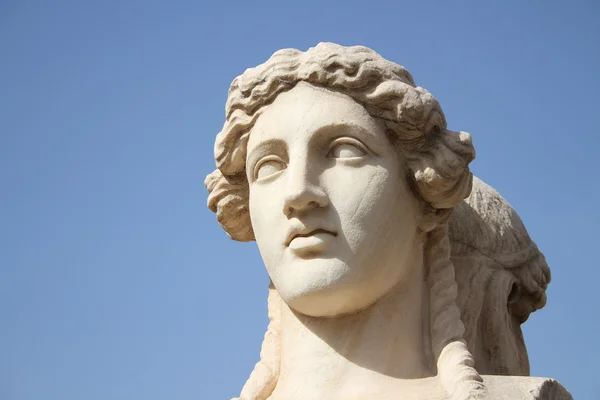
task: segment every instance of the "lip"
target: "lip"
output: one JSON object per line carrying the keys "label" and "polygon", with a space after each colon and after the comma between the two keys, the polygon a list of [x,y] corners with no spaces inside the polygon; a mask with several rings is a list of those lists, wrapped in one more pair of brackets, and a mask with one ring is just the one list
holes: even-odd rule
{"label": "lip", "polygon": [[298,231],[292,232],[288,237],[286,241],[286,247],[292,247],[296,248],[303,247],[302,244],[309,245],[315,242],[321,242],[326,240],[332,237],[336,237],[337,233],[324,229],[320,228],[319,229]]}
{"label": "lip", "polygon": [[298,256],[302,258],[316,255],[326,250],[336,235],[329,231],[322,229],[318,229],[307,234],[297,235],[290,241],[288,248]]}

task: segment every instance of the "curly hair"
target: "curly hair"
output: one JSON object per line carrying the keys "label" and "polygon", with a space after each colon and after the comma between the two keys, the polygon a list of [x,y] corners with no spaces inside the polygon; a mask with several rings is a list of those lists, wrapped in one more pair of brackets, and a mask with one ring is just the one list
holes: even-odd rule
{"label": "curly hair", "polygon": [[[217,136],[215,146],[216,170],[208,176],[205,182],[209,192],[208,205],[229,236],[235,240],[246,241],[254,239],[249,213],[248,197],[249,193],[245,170],[247,144],[252,127],[267,105],[273,102],[277,95],[292,88],[300,81],[333,89],[346,94],[364,107],[373,117],[383,121],[387,135],[406,159],[409,178],[415,196],[421,200],[423,211],[419,227],[427,237],[424,249],[425,266],[430,290],[430,326],[431,348],[441,382],[451,399],[480,398],[485,391],[482,379],[475,369],[473,357],[469,351],[463,338],[464,328],[456,302],[457,286],[450,257],[447,222],[452,210],[471,192],[472,176],[468,164],[476,157],[470,136],[467,132],[453,132],[447,129],[444,115],[438,102],[427,90],[415,85],[412,77],[406,69],[385,59],[371,49],[361,46],[345,47],[330,43],[321,43],[305,52],[293,49],[280,50],[262,65],[247,70],[232,82],[226,106],[226,120],[223,128]],[[260,371],[261,390],[245,388],[247,398],[265,399],[265,385],[273,388],[277,378],[276,373],[267,381]],[[277,315],[273,315],[270,324],[277,326]],[[254,372],[248,383],[254,380]]]}

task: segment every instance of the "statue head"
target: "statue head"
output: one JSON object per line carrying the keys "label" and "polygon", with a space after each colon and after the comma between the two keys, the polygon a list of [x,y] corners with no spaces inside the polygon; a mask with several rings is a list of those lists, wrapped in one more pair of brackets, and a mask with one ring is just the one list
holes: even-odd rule
{"label": "statue head", "polygon": [[550,275],[548,266],[514,210],[498,193],[472,175],[468,167],[475,154],[468,133],[448,131],[440,105],[428,91],[415,85],[409,72],[365,47],[345,47],[324,42],[306,52],[290,49],[278,51],[264,64],[248,70],[232,82],[226,108],[226,122],[215,143],[216,170],[207,177],[208,204],[229,236],[238,241],[256,240],[272,282],[269,294],[269,324],[260,360],[242,392],[245,398],[268,399],[279,375],[278,309],[284,301],[292,310],[314,317],[335,316],[368,307],[387,293],[407,282],[411,274],[420,273],[428,283],[429,351],[443,385],[453,399],[480,395],[484,389],[474,363],[483,373],[529,375],[529,364],[520,326],[532,312],[544,306]]}
{"label": "statue head", "polygon": [[462,338],[464,328],[455,302],[457,290],[450,254],[447,223],[452,210],[470,193],[473,178],[467,164],[475,157],[469,133],[448,131],[440,105],[428,91],[416,85],[408,71],[364,47],[344,47],[324,42],[306,52],[290,49],[278,51],[266,63],[247,71],[232,82],[226,108],[226,122],[215,143],[216,170],[207,177],[206,183],[210,193],[208,203],[227,233],[236,241],[256,240],[272,281],[279,295],[294,310],[313,316],[334,316],[367,307],[413,273],[413,266],[421,264],[429,286],[429,304],[431,348],[442,382],[449,392],[476,393],[482,389],[481,379],[473,367],[473,359]]}

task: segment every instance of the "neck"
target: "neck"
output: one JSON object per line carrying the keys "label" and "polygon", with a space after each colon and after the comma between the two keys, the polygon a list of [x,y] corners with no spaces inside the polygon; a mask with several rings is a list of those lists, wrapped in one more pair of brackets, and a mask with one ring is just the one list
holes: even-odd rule
{"label": "neck", "polygon": [[310,389],[309,397],[298,396],[298,398],[319,398],[314,391],[318,389],[331,394],[347,388],[349,384],[362,388],[380,385],[382,380],[423,378],[435,375],[430,366],[427,287],[423,277],[423,262],[419,260],[410,277],[397,286],[373,305],[356,313],[330,318],[315,318],[297,313],[284,304],[281,317],[281,361],[279,379],[276,391],[280,393],[296,393]]}

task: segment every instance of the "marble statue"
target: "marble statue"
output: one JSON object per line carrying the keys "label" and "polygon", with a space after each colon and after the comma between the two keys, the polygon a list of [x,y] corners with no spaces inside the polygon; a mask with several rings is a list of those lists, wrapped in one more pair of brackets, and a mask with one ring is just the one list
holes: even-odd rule
{"label": "marble statue", "polygon": [[265,64],[249,69],[232,82],[226,106],[226,121],[215,142],[216,170],[207,176],[208,205],[228,235],[236,241],[256,241],[271,281],[268,297],[269,323],[260,354],[260,360],[241,391],[240,400],[383,399],[571,399],[570,395],[556,380],[529,377],[529,363],[521,329],[530,313],[544,306],[551,271],[514,210],[496,191],[472,175],[468,164],[476,157],[469,133],[448,131],[440,105],[428,91],[416,85],[408,71],[366,47],[322,43],[304,52],[289,48],[275,53]]}

